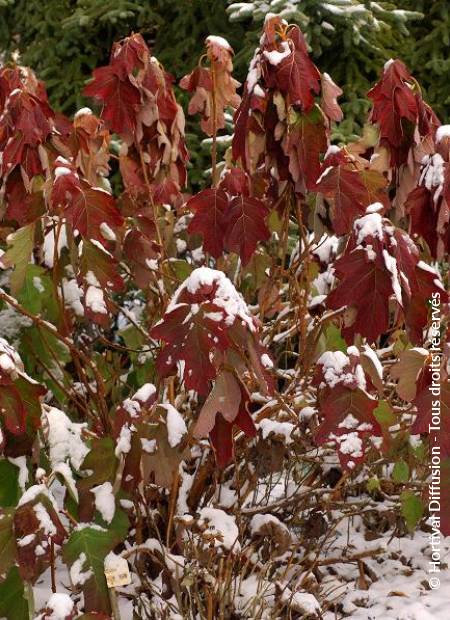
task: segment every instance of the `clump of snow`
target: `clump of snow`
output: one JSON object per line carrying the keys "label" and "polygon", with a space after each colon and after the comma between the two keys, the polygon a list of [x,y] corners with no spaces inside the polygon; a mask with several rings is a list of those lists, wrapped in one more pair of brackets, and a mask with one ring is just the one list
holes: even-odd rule
{"label": "clump of snow", "polygon": [[187,428],[184,420],[179,412],[170,404],[163,404],[160,406],[167,410],[166,425],[167,425],[168,441],[170,446],[174,447],[178,445],[187,432]]}
{"label": "clump of snow", "polygon": [[436,134],[436,142],[438,143],[442,141],[442,140],[446,138],[450,138],[450,125],[442,125],[437,129]]}
{"label": "clump of snow", "polygon": [[12,380],[16,379],[23,370],[23,365],[20,356],[16,351],[5,339],[0,337],[0,374],[8,375]]}
{"label": "clump of snow", "polygon": [[376,353],[369,345],[365,344],[363,347],[363,351],[366,356],[370,359],[379,377],[380,381],[384,380],[383,379],[383,367]]}
{"label": "clump of snow", "polygon": [[272,435],[276,436],[278,438],[282,439],[286,446],[293,442],[292,435],[295,428],[293,424],[289,422],[280,422],[266,418],[264,418],[259,422],[258,426],[261,430],[263,439],[265,439]]}
{"label": "clump of snow", "polygon": [[252,517],[250,524],[250,531],[252,535],[264,533],[263,529],[267,531],[268,527],[273,527],[274,530],[278,529],[281,530],[287,534],[289,534],[289,531],[286,525],[273,515],[269,514],[257,514]]}
{"label": "clump of snow", "polygon": [[264,51],[263,54],[270,64],[274,66],[278,65],[286,58],[291,54],[291,50],[288,42],[284,40],[281,44],[282,51],[272,50],[274,51]]}
{"label": "clump of snow", "polygon": [[[350,358],[341,351],[326,351],[320,357],[316,363],[322,367],[323,376],[325,384],[329,387],[332,388],[339,384],[352,388],[357,386],[365,391],[366,383],[364,372],[362,366],[358,363],[352,366]],[[359,353],[355,347],[356,352],[349,348],[348,353],[359,357]]]}
{"label": "clump of snow", "polygon": [[206,43],[214,44],[225,49],[229,51],[233,51],[230,45],[227,40],[223,37],[215,35],[209,35],[206,39]]}
{"label": "clump of snow", "polygon": [[251,331],[255,331],[255,326],[254,321],[243,298],[223,272],[206,267],[201,267],[194,270],[176,291],[167,309],[168,313],[177,307],[179,298],[184,291],[195,294],[204,287],[209,287],[214,288],[214,296],[211,302],[223,310],[224,316],[214,318],[212,313],[208,315],[210,319],[219,321],[223,319],[227,325],[232,325],[237,318],[245,323]]}
{"label": "clump of snow", "polygon": [[324,234],[317,244],[313,247],[312,252],[320,261],[322,263],[326,265],[330,263],[337,254],[339,245],[339,238],[333,235],[329,236]]}
{"label": "clump of snow", "polygon": [[33,508],[35,514],[39,522],[40,528],[47,536],[55,536],[57,532],[57,529],[44,505],[39,501]]}
{"label": "clump of snow", "polygon": [[265,353],[261,355],[261,363],[264,368],[269,369],[273,368],[274,366],[273,362],[269,356],[269,355]]}
{"label": "clump of snow", "polygon": [[120,432],[119,437],[116,444],[115,452],[115,456],[118,457],[122,454],[127,454],[131,449],[131,430],[127,424],[122,426]]}
{"label": "clump of snow", "polygon": [[151,383],[146,383],[139,388],[133,396],[131,400],[136,400],[142,403],[146,403],[152,396],[156,394],[156,387]]}
{"label": "clump of snow", "polygon": [[46,432],[49,445],[49,455],[52,466],[53,467],[62,462],[68,460],[74,469],[78,470],[89,451],[88,447],[84,442],[82,438],[82,431],[87,427],[86,423],[73,423],[64,412],[54,407],[50,407],[43,413],[42,420],[44,428]]}
{"label": "clump of snow", "polygon": [[419,184],[424,186],[430,191],[435,188],[443,185],[444,181],[445,163],[442,157],[438,152],[434,154],[425,156],[422,161],[422,170]]}
{"label": "clump of snow", "polygon": [[337,439],[339,447],[339,451],[344,454],[351,456],[355,458],[359,458],[363,456],[363,443],[361,438],[357,432],[351,432],[335,438]]}
{"label": "clump of snow", "polygon": [[240,544],[238,540],[239,532],[234,516],[230,515],[219,509],[207,507],[200,510],[199,524],[206,526],[205,534],[206,533],[217,537],[215,541],[215,546],[222,546],[227,549],[240,550]]}
{"label": "clump of snow", "polygon": [[62,285],[64,301],[65,306],[70,308],[74,311],[77,316],[84,316],[84,308],[81,299],[83,295],[83,291],[78,285],[76,279],[68,279],[64,278],[62,281]]}
{"label": "clump of snow", "polygon": [[104,314],[108,313],[102,289],[91,285],[87,288],[85,300],[86,306],[90,308],[94,313]]}
{"label": "clump of snow", "polygon": [[[54,248],[55,244],[56,232],[54,229],[50,229],[45,235],[44,239],[43,250],[43,260],[45,265],[51,269],[54,265]],[[57,256],[59,257],[63,249],[68,247],[67,236],[66,231],[66,227],[64,224],[59,231],[57,247]]]}
{"label": "clump of snow", "polygon": [[400,282],[399,277],[396,258],[392,256],[383,248],[383,255],[384,263],[387,269],[391,275],[391,282],[394,294],[396,300],[401,307],[403,305],[402,298],[402,294]]}
{"label": "clump of snow", "polygon": [[76,119],[84,115],[90,115],[92,114],[92,110],[88,107],[82,107],[84,108],[80,108],[76,113],[75,112],[74,119]]}
{"label": "clump of snow", "polygon": [[19,468],[18,484],[22,491],[24,491],[29,478],[29,473],[27,465],[27,460],[26,456],[21,456],[13,458],[9,456],[8,460]]}
{"label": "clump of snow", "polygon": [[45,616],[46,620],[65,620],[73,612],[74,604],[72,600],[68,594],[58,592],[53,593],[47,601],[47,608],[48,610]]}
{"label": "clump of snow", "polygon": [[359,218],[354,221],[354,229],[357,234],[357,238],[356,243],[359,244],[363,242],[369,236],[383,240],[383,221],[382,216],[378,213],[368,213],[360,218]]}
{"label": "clump of snow", "polygon": [[309,593],[297,591],[292,593],[289,589],[285,589],[282,594],[282,600],[289,604],[290,608],[295,611],[308,616],[308,617],[313,615],[317,617],[317,614],[320,613],[321,609],[320,605],[315,596]]}
{"label": "clump of snow", "polygon": [[65,620],[73,612],[74,608],[74,604],[69,595],[64,593],[53,593],[48,600],[47,605],[48,611],[45,616],[46,620]]}
{"label": "clump of snow", "polygon": [[94,575],[93,570],[90,568],[86,569],[87,558],[85,553],[83,551],[79,556],[74,562],[70,568],[69,572],[71,581],[74,586],[81,586],[89,579]]}
{"label": "clump of snow", "polygon": [[106,222],[102,222],[100,226],[100,231],[104,239],[108,241],[116,241],[116,235],[114,232]]}
{"label": "clump of snow", "polygon": [[92,488],[91,491],[95,497],[95,507],[107,523],[111,522],[115,513],[115,499],[112,486],[110,482],[103,482],[105,483]]}

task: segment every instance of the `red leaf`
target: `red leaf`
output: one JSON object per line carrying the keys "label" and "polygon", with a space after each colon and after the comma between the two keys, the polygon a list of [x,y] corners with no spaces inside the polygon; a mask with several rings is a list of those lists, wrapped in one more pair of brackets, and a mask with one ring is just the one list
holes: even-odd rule
{"label": "red leaf", "polygon": [[80,180],[76,174],[60,174],[55,180],[51,194],[51,201],[53,208],[62,207],[69,223],[87,239],[94,239],[104,244],[104,238],[101,231],[101,227],[103,223],[114,229],[122,225],[123,219],[116,206],[113,196],[100,188],[91,187],[85,180]]}
{"label": "red leaf", "polygon": [[440,284],[439,275],[432,269],[427,269],[425,263],[419,263],[415,268],[414,274],[410,279],[411,293],[411,297],[405,307],[405,320],[409,337],[414,344],[421,344],[423,341],[423,330],[428,325],[429,309],[429,303],[431,299],[438,295],[440,299],[440,304],[448,303],[448,295]]}
{"label": "red leaf", "polygon": [[253,419],[247,409],[247,400],[243,393],[238,413],[233,422],[228,422],[219,412],[216,416],[215,424],[210,434],[210,439],[214,449],[218,467],[223,469],[233,460],[234,454],[233,429],[236,424],[244,433],[248,437],[255,437],[257,433]]}
{"label": "red leaf", "polygon": [[351,467],[351,461],[355,464],[364,460],[370,436],[382,436],[381,428],[373,414],[378,402],[360,389],[352,390],[339,385],[334,388],[327,390],[326,396],[320,404],[320,411],[323,421],[316,432],[315,439],[319,446],[333,439],[336,443],[339,458],[344,467]]}
{"label": "red leaf", "polygon": [[259,241],[264,241],[270,238],[270,234],[264,220],[268,212],[267,207],[260,200],[246,196],[236,196],[231,200],[227,214],[226,221],[227,225],[225,235],[225,246],[227,250],[232,251],[240,255],[244,266],[248,263],[254,252]]}
{"label": "red leaf", "polygon": [[300,185],[295,189],[304,194],[305,189],[314,190],[319,175],[320,167],[320,155],[326,151],[327,147],[327,136],[323,116],[318,108],[314,108],[308,115],[298,115],[295,123],[289,126],[288,130],[287,139],[283,143],[283,148],[284,152],[289,158],[289,170],[295,182]]}
{"label": "red leaf", "polygon": [[224,232],[226,211],[228,206],[228,198],[225,192],[220,189],[207,189],[200,192],[189,200],[186,206],[194,212],[194,216],[189,225],[188,232],[201,234],[203,238],[203,246],[205,251],[211,254],[214,258],[218,258],[222,253],[224,249]]}
{"label": "red leaf", "polygon": [[[391,166],[398,166],[405,162],[408,152],[413,140],[413,130],[423,107],[422,99],[416,96],[411,87],[414,83],[411,75],[403,63],[397,59],[386,65],[381,80],[368,92],[368,97],[372,99],[373,105],[370,120],[380,126],[380,143],[388,147],[391,153]],[[412,125],[408,128],[405,121]]]}
{"label": "red leaf", "polygon": [[327,159],[322,166],[323,172],[316,186],[316,191],[324,195],[331,204],[331,217],[334,230],[337,235],[344,235],[351,231],[355,219],[363,215],[370,204],[386,200],[387,196],[383,190],[387,184],[385,178],[377,172],[368,170],[362,171],[352,168],[345,161],[339,165],[327,166]]}
{"label": "red leaf", "polygon": [[343,94],[342,89],[336,85],[327,73],[323,73],[321,77],[322,97],[321,108],[331,121],[340,122],[344,116],[342,111],[336,99]]}
{"label": "red leaf", "polygon": [[13,385],[2,385],[0,388],[0,408],[6,429],[15,435],[19,435],[25,433],[26,429],[26,409],[21,397],[19,390]]}
{"label": "red leaf", "polygon": [[389,327],[389,298],[393,292],[390,274],[385,267],[379,260],[371,261],[364,249],[357,249],[337,260],[334,266],[340,282],[336,288],[328,295],[327,302],[328,308],[336,310],[343,307],[353,307],[356,312],[355,320],[351,325],[343,328],[343,336],[349,344],[353,343],[354,335],[358,333],[367,338],[369,343],[373,342]]}
{"label": "red leaf", "polygon": [[101,116],[111,130],[119,134],[130,134],[134,132],[136,128],[136,116],[137,110],[141,103],[141,96],[138,88],[129,80],[127,76],[119,77],[117,69],[112,66],[99,67],[93,71],[93,80],[86,87],[83,92],[84,96],[92,97],[104,104]]}
{"label": "red leaf", "polygon": [[222,323],[208,318],[208,313],[223,313],[223,309],[211,303],[202,303],[193,307],[188,304],[182,304],[164,316],[163,322],[152,329],[151,334],[152,338],[160,339],[168,343],[158,357],[157,362],[158,373],[163,377],[168,375],[173,369],[177,361],[184,361],[185,365],[183,373],[183,378],[187,389],[195,390],[203,395],[209,392],[209,382],[216,377],[216,370],[210,359],[210,350],[217,349],[223,351],[228,347],[228,339]]}
{"label": "red leaf", "polygon": [[308,113],[314,105],[314,94],[320,93],[320,74],[317,68],[308,56],[306,45],[303,35],[297,26],[291,30],[291,40],[293,41],[295,49],[276,66],[276,81],[281,92],[288,95],[290,105],[300,105],[303,112]]}

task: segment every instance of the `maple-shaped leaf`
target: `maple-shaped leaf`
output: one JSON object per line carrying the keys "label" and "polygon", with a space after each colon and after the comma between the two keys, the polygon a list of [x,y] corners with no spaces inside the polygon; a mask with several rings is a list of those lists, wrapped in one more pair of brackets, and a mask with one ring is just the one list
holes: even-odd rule
{"label": "maple-shaped leaf", "polygon": [[269,211],[265,205],[261,200],[247,196],[242,195],[235,197],[230,201],[226,216],[226,222],[225,245],[226,249],[234,252],[240,256],[244,266],[248,263],[254,252],[259,241],[264,241],[270,238],[270,233],[265,222],[265,218]]}
{"label": "maple-shaped leaf", "polygon": [[353,343],[354,335],[358,333],[367,338],[369,343],[373,342],[389,327],[389,298],[393,293],[393,289],[390,275],[387,269],[378,261],[369,259],[367,252],[363,249],[356,249],[349,254],[345,254],[334,263],[335,272],[341,283],[327,296],[327,306],[331,309],[352,308],[357,312],[352,324],[343,328],[342,333],[344,337],[349,344]]}
{"label": "maple-shaped leaf", "polygon": [[253,419],[247,409],[247,400],[243,397],[240,401],[238,413],[231,423],[220,413],[216,414],[215,424],[210,433],[210,440],[215,452],[216,460],[218,467],[223,469],[233,460],[234,452],[234,446],[233,435],[234,427],[237,426],[247,437],[252,438],[256,436],[257,432]]}
{"label": "maple-shaped leaf", "polygon": [[4,268],[14,267],[14,271],[10,277],[10,287],[11,291],[15,296],[19,293],[25,281],[27,268],[29,263],[34,246],[35,222],[19,229],[7,237],[7,242],[10,247],[0,258],[0,265]]}
{"label": "maple-shaped leaf", "polygon": [[206,189],[193,196],[185,205],[195,214],[189,225],[188,232],[201,234],[203,238],[203,249],[217,259],[222,255],[224,248],[225,221],[228,205],[228,195],[221,189]]}
{"label": "maple-shaped leaf", "polygon": [[315,440],[319,446],[331,440],[335,442],[339,458],[343,466],[352,469],[356,464],[364,459],[366,451],[370,447],[369,440],[371,436],[382,436],[382,430],[373,413],[378,403],[375,399],[371,398],[367,393],[359,388],[353,390],[338,384],[334,389],[327,389],[326,395],[319,404],[320,415],[323,419],[315,435]]}
{"label": "maple-shaped leaf", "polygon": [[74,229],[78,230],[85,239],[94,239],[104,244],[105,239],[102,233],[102,225],[114,229],[122,225],[123,219],[117,207],[113,196],[106,191],[98,187],[92,187],[84,180],[79,178],[77,174],[64,166],[60,166],[65,172],[58,174],[58,166],[56,170],[56,176],[51,193],[51,203],[54,210],[58,213],[58,207],[62,208],[65,216]]}
{"label": "maple-shaped leaf", "polygon": [[416,383],[419,375],[423,368],[428,356],[428,350],[421,348],[414,348],[401,352],[399,359],[390,369],[390,373],[393,378],[398,380],[396,391],[400,398],[409,402],[413,401],[416,394],[417,388]]}
{"label": "maple-shaped leaf", "polygon": [[69,573],[76,587],[80,585],[84,596],[85,611],[99,613],[111,614],[110,600],[104,570],[104,559],[118,544],[126,538],[128,527],[128,520],[122,510],[116,510],[115,516],[108,530],[100,529],[93,524],[73,531],[63,549],[63,558],[69,569]]}
{"label": "maple-shaped leaf", "polygon": [[288,126],[288,131],[282,144],[284,153],[289,157],[289,170],[293,179],[299,186],[299,191],[304,193],[305,189],[314,190],[320,171],[320,155],[326,151],[327,147],[327,138],[326,129],[323,116],[318,107],[314,107],[308,114],[295,114],[295,121]]}
{"label": "maple-shaped leaf", "polygon": [[18,566],[12,566],[7,573],[4,580],[0,584],[0,612],[6,620],[29,620],[30,616],[34,613],[30,608],[26,598],[24,582],[19,573]]}
{"label": "maple-shaped leaf", "polygon": [[239,383],[232,373],[227,371],[222,371],[217,377],[215,381],[214,386],[201,410],[194,429],[194,437],[199,438],[205,437],[211,432],[214,427],[217,413],[221,413],[224,419],[229,422],[233,422],[237,415],[239,410],[241,397],[241,391]]}
{"label": "maple-shaped leaf", "polygon": [[427,243],[433,257],[437,256],[438,235],[437,226],[438,215],[435,209],[432,192],[425,187],[419,186],[410,192],[405,203],[405,210],[410,216],[410,230],[412,234],[420,235]]}
{"label": "maple-shaped leaf", "polygon": [[225,119],[224,112],[227,107],[238,108],[241,99],[235,91],[240,84],[232,78],[233,66],[232,62],[233,50],[226,40],[221,37],[209,36],[206,40],[207,57],[211,67],[198,67],[190,74],[182,78],[180,87],[194,94],[188,106],[189,114],[200,113],[202,117],[201,126],[203,131],[209,135],[213,135],[218,130],[225,127]]}
{"label": "maple-shaped leaf", "polygon": [[2,174],[7,176],[19,163],[28,180],[44,171],[38,149],[48,138],[52,130],[51,120],[54,115],[48,103],[23,89],[16,89],[9,97],[5,110],[0,119],[0,147],[3,151],[1,164]]}
{"label": "maple-shaped leaf", "polygon": [[430,314],[430,301],[438,297],[440,305],[448,302],[448,295],[441,283],[439,274],[432,268],[425,263],[419,262],[416,266],[412,277],[410,277],[411,296],[405,308],[405,320],[408,333],[411,340],[415,344],[421,344],[423,341],[423,330],[426,328]]}
{"label": "maple-shaped leaf", "polygon": [[209,436],[214,449],[218,466],[223,468],[232,460],[234,451],[233,432],[234,426],[238,426],[248,437],[254,437],[256,433],[256,428],[252,418],[247,409],[248,399],[246,392],[232,373],[227,370],[222,370],[218,376],[210,393],[201,410],[194,428],[194,437],[199,438]]}
{"label": "maple-shaped leaf", "polygon": [[[13,527],[14,510],[12,508],[6,509],[2,508],[0,511],[0,569],[4,575],[15,562],[16,556],[16,542]],[[11,465],[8,461],[2,459],[1,463]]]}
{"label": "maple-shaped leaf", "polygon": [[210,119],[212,112],[212,106],[211,95],[213,88],[213,82],[210,70],[204,67],[198,67],[189,74],[183,77],[180,82],[180,87],[185,90],[193,94],[190,100],[188,108],[189,114],[193,115],[198,113],[202,116],[201,126],[203,131],[207,133],[211,130],[210,123]]}
{"label": "maple-shaped leaf", "polygon": [[103,104],[102,118],[113,132],[128,135],[133,133],[136,128],[136,117],[138,109],[141,103],[141,95],[139,89],[130,80],[127,76],[121,76],[119,71],[116,67],[110,66],[105,66],[93,70],[93,79],[84,89],[83,94],[88,97],[92,97]]}
{"label": "maple-shaped leaf", "polygon": [[26,409],[21,397],[18,389],[13,385],[4,385],[0,387],[0,408],[3,422],[7,430],[14,435],[19,435],[25,433],[26,429]]}
{"label": "maple-shaped leaf", "polygon": [[375,171],[369,170],[358,170],[346,157],[341,156],[337,161],[335,157],[332,163],[327,157],[322,166],[322,173],[318,180],[315,190],[326,197],[331,206],[331,218],[336,235],[343,235],[349,232],[352,228],[354,220],[364,214],[368,206],[376,202],[386,201],[387,196],[384,191],[387,183],[383,175]]}
{"label": "maple-shaped leaf", "polygon": [[223,352],[231,346],[236,346],[230,341],[229,334],[232,330],[233,339],[238,338],[244,340],[243,335],[248,331],[256,334],[256,324],[243,299],[229,279],[220,271],[203,267],[194,270],[177,290],[162,320],[150,332],[152,338],[160,339],[167,343],[159,355],[157,362],[158,373],[162,378],[174,373],[180,360],[185,386],[206,395],[210,390],[209,382],[215,378],[224,358]]}
{"label": "maple-shaped leaf", "polygon": [[[165,315],[163,323],[154,327],[151,332],[152,337],[166,342],[167,346],[160,354],[157,361],[157,368],[160,376],[164,377],[172,372],[177,361],[183,360],[185,364],[183,378],[187,389],[195,390],[202,394],[207,394],[209,390],[209,382],[216,377],[216,370],[210,359],[210,351],[215,348],[224,351],[228,345],[228,340],[225,329],[220,322],[216,320],[217,316],[223,317],[222,309],[211,303],[204,303],[199,306],[195,303],[194,307],[187,304],[183,304]],[[213,320],[207,316],[214,316]]]}
{"label": "maple-shaped leaf", "polygon": [[[23,579],[33,583],[38,577],[49,565],[51,560],[49,538],[55,543],[61,545],[66,535],[66,532],[60,520],[54,503],[50,498],[47,490],[44,485],[33,487],[21,499],[14,515],[14,532],[16,538],[27,544],[17,545],[17,557],[20,573]],[[37,547],[43,552],[38,552]],[[30,497],[27,502],[28,493]]]}
{"label": "maple-shaped leaf", "polygon": [[338,122],[342,120],[343,116],[342,110],[337,102],[337,98],[343,94],[342,89],[334,83],[328,73],[323,73],[321,76],[321,82],[322,96],[321,107],[328,118],[332,121]]}
{"label": "maple-shaped leaf", "polygon": [[144,290],[155,277],[155,272],[157,268],[157,260],[160,255],[160,248],[153,239],[143,232],[135,229],[127,232],[123,245],[123,253],[133,271],[135,281],[138,286]]}
{"label": "maple-shaped leaf", "polygon": [[288,100],[291,105],[299,105],[304,113],[308,113],[312,108],[314,104],[314,95],[320,93],[320,73],[309,57],[305,40],[299,28],[295,25],[290,32],[290,40],[293,45],[292,51],[275,66],[276,76],[276,80],[278,87],[282,93],[288,96]]}
{"label": "maple-shaped leaf", "polygon": [[42,192],[38,183],[32,183],[31,191],[27,191],[19,171],[15,170],[12,174],[8,175],[5,186],[5,202],[7,206],[6,215],[7,219],[15,220],[20,226],[24,226],[33,222],[45,212],[45,204]]}
{"label": "maple-shaped leaf", "polygon": [[106,291],[111,290],[117,292],[122,290],[124,286],[123,280],[118,271],[118,267],[117,263],[109,252],[99,244],[92,243],[91,241],[84,241],[82,251],[80,265],[81,269],[81,273],[85,278],[89,279],[89,272],[93,273],[99,284]]}
{"label": "maple-shaped leaf", "polygon": [[[413,78],[404,64],[400,61],[391,59],[385,65],[382,77],[378,83],[369,91],[368,96],[374,102],[370,117],[371,122],[379,124],[380,130],[380,145],[388,147],[391,155],[391,166],[399,166],[406,162],[409,150],[414,142],[414,131],[416,126],[420,136],[428,135],[439,122],[433,113],[423,101],[418,91]],[[427,123],[420,121],[427,119]]]}
{"label": "maple-shaped leaf", "polygon": [[181,416],[170,403],[157,406],[151,421],[142,428],[142,443],[144,447],[142,454],[143,480],[148,484],[150,473],[154,476],[155,484],[171,489],[174,474],[178,471],[181,462],[189,457],[189,450],[186,445],[187,428]]}

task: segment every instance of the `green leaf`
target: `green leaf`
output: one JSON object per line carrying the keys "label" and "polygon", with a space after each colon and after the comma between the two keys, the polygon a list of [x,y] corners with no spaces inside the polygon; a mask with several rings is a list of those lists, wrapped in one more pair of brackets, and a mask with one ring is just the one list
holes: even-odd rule
{"label": "green leaf", "polygon": [[9,571],[5,580],[0,585],[0,617],[10,620],[29,620],[29,614],[28,603],[25,597],[24,585],[21,578],[17,567],[13,566]]}
{"label": "green leaf", "polygon": [[371,477],[367,482],[367,489],[369,493],[371,493],[375,491],[380,489],[380,482],[378,478],[376,477]]}
{"label": "green leaf", "polygon": [[54,293],[54,288],[52,280],[44,268],[33,264],[27,264],[26,269],[24,282],[17,299],[22,306],[33,314],[45,316],[45,318],[55,324],[58,322],[59,311],[58,302]]}
{"label": "green leaf", "polygon": [[397,483],[404,483],[408,481],[409,477],[409,466],[405,461],[401,460],[395,463],[392,475],[392,479]]}
{"label": "green leaf", "polygon": [[340,330],[334,325],[329,325],[325,331],[326,345],[326,349],[332,351],[341,351],[346,353],[347,347],[345,340],[342,338]]}
{"label": "green leaf", "polygon": [[5,267],[15,267],[10,279],[10,287],[12,295],[17,295],[22,288],[25,281],[27,268],[32,252],[34,244],[34,238],[35,224],[33,223],[19,229],[15,232],[8,236],[7,241],[10,247],[4,255],[1,260]]}
{"label": "green leaf", "polygon": [[108,530],[88,527],[74,531],[63,549],[63,558],[70,568],[82,553],[86,558],[82,571],[92,570],[93,575],[82,585],[86,612],[99,612],[110,613],[110,605],[107,585],[104,573],[104,560],[107,554],[115,548],[117,544],[126,538],[128,527],[128,520],[124,512],[119,509],[116,513],[109,529]]}
{"label": "green leaf", "polygon": [[419,497],[408,491],[405,491],[401,496],[401,511],[409,530],[413,531],[423,515],[424,510],[422,501]]}
{"label": "green leaf", "polygon": [[85,490],[90,489],[94,486],[101,484],[107,481],[114,482],[115,475],[117,464],[117,460],[115,456],[115,445],[111,437],[106,437],[99,439],[95,439],[92,443],[91,451],[87,454],[81,466],[80,473],[82,474],[84,469],[93,472],[88,476],[79,480],[78,485],[80,489]]}
{"label": "green leaf", "polygon": [[[0,462],[0,507],[12,507],[17,505],[20,495],[20,491],[18,482],[19,470],[14,464],[6,460],[2,459]],[[0,520],[0,526],[3,524]]]}
{"label": "green leaf", "polygon": [[374,411],[374,415],[377,420],[381,426],[385,429],[397,423],[397,419],[393,412],[391,405],[385,400],[380,400],[377,406]]}
{"label": "green leaf", "polygon": [[14,510],[12,509],[0,511],[0,573],[5,574],[14,563],[16,555],[16,540],[13,528],[13,524]]}

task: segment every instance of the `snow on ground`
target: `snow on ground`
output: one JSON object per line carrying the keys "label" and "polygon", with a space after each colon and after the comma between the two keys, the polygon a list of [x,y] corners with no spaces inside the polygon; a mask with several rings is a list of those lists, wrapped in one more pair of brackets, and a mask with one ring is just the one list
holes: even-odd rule
{"label": "snow on ground", "polygon": [[[450,537],[442,537],[442,569],[440,574],[428,573],[431,549],[427,533],[418,530],[412,535],[400,538],[392,538],[392,530],[386,533],[380,538],[367,542],[356,526],[350,529],[347,537],[347,528],[344,521],[340,533],[346,545],[348,539],[351,549],[347,555],[352,555],[370,548],[386,545],[386,551],[378,556],[363,559],[365,570],[365,584],[359,578],[359,571],[357,563],[335,563],[329,571],[322,581],[319,600],[339,601],[341,609],[336,615],[334,610],[323,613],[323,620],[339,620],[343,618],[352,618],[352,620],[449,620],[450,586],[450,569],[446,565],[450,559]],[[439,576],[440,588],[435,590],[429,588],[428,581],[431,576]],[[329,549],[324,558],[339,556],[339,543]]]}

